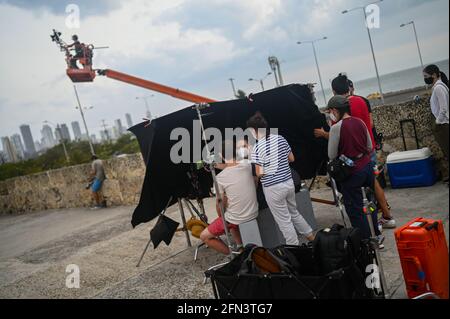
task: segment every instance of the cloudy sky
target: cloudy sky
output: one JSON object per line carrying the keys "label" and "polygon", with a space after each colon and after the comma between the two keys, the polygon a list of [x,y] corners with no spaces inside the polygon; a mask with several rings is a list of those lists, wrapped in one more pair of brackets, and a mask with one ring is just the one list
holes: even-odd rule
{"label": "cloudy sky", "polygon": [[[0,35],[2,46],[0,57],[0,137],[20,132],[18,126],[24,123],[31,125],[35,140],[39,139],[42,122],[65,123],[80,119],[71,81],[65,76],[65,57],[49,39],[52,28],[61,31],[67,42],[75,32],[83,42],[103,46],[110,46],[109,50],[95,51],[95,68],[108,68],[131,74],[219,100],[232,98],[229,77],[235,78],[237,87],[249,93],[259,91],[259,84],[247,81],[250,77],[261,78],[269,71],[268,55],[276,55],[282,62],[282,68],[286,83],[318,82],[311,46],[298,46],[295,42],[329,36],[317,46],[324,79],[332,79],[338,72],[346,71],[355,80],[374,77],[374,70],[362,12],[341,15],[342,10],[367,4],[361,0],[108,0],[87,1],[32,0],[0,0]],[[373,31],[374,42],[381,74],[385,74],[417,66],[418,60],[412,30],[398,28],[400,24],[415,19],[426,63],[449,59],[449,0],[385,0],[381,5],[381,28]],[[149,96],[151,92],[105,78],[99,78],[93,83],[78,85],[82,105],[95,107],[86,114],[90,132],[98,134],[103,118],[110,126],[117,117],[125,123],[124,114],[129,112],[137,123],[145,113],[144,101],[135,100],[137,96]],[[160,116],[190,105],[186,102],[156,94],[150,101],[152,114]],[[66,7],[71,2],[80,7],[81,24],[79,29],[68,29]],[[267,78],[266,87],[274,87],[274,78]]]}

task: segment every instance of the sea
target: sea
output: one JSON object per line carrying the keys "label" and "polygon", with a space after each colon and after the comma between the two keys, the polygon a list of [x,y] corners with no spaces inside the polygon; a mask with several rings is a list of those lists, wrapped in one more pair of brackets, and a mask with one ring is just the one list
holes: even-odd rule
{"label": "sea", "polygon": [[[380,77],[382,89],[384,94],[394,92],[420,87],[424,86],[422,67],[420,66],[414,68],[406,69],[401,71],[383,75]],[[371,94],[379,92],[378,82],[376,77],[368,79],[354,82],[357,95],[367,96]],[[429,64],[435,64],[449,77],[449,59]],[[322,92],[320,89],[316,91],[316,96],[320,103],[322,103]],[[326,97],[332,97],[332,89],[325,89]]]}

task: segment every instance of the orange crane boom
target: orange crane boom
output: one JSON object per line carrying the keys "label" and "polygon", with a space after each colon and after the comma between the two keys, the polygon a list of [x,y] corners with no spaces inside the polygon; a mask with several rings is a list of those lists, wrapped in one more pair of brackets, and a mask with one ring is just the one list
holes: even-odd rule
{"label": "orange crane boom", "polygon": [[133,85],[147,89],[151,90],[177,98],[183,100],[189,101],[193,103],[211,103],[216,102],[215,100],[177,89],[154,82],[135,77],[133,76],[109,69],[99,70],[97,71],[99,75],[103,76]]}
{"label": "orange crane boom", "polygon": [[[53,29],[53,33],[51,36],[51,40],[56,43],[62,52],[65,52],[66,56],[67,69],[66,72],[69,78],[75,83],[93,82],[96,76],[96,74],[127,83],[133,85],[164,94],[183,100],[198,104],[201,103],[211,103],[216,102],[215,100],[177,89],[154,82],[135,77],[130,75],[109,69],[99,70],[95,70],[92,65],[93,61],[93,50],[96,48],[92,45],[87,45],[79,42],[77,37],[75,43],[68,45],[61,39],[61,33]],[[73,46],[79,50],[75,57],[71,52]],[[77,65],[77,61],[81,64],[81,68]]]}

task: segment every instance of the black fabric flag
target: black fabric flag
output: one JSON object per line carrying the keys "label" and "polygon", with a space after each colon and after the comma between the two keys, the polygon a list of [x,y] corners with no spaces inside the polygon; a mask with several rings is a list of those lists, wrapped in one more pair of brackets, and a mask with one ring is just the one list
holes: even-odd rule
{"label": "black fabric flag", "polygon": [[150,232],[151,239],[155,250],[159,245],[163,240],[169,246],[175,233],[179,225],[179,223],[161,214],[154,228]]}
{"label": "black fabric flag", "polygon": [[[202,113],[209,114],[203,118],[205,128],[218,128],[223,134],[226,128],[239,128],[246,129],[246,121],[259,110],[269,123],[270,128],[277,128],[282,136],[286,138],[293,150],[296,160],[293,166],[303,179],[309,179],[319,174],[326,174],[321,169],[322,164],[327,160],[327,141],[323,139],[315,139],[313,132],[315,128],[328,128],[325,117],[314,103],[309,86],[294,84],[253,95],[251,99],[245,99],[213,103]],[[178,141],[170,140],[171,132],[176,128],[185,128],[191,133],[191,151],[194,121],[198,119],[196,111],[189,107],[152,121],[150,125],[143,123],[129,129],[137,137],[147,168],[139,204],[133,214],[132,223],[133,227],[150,221],[160,215],[172,195],[173,199],[170,205],[176,203],[178,198],[203,198],[209,196],[209,190],[212,186],[212,177],[204,170],[195,170],[193,164],[173,164],[170,158],[170,150]],[[192,176],[193,171],[196,176]]]}

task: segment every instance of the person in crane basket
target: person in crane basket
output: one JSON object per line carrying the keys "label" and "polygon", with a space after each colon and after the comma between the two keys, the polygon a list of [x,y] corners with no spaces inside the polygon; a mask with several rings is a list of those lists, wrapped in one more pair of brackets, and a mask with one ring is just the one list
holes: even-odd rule
{"label": "person in crane basket", "polygon": [[70,62],[71,64],[71,68],[78,69],[77,63],[77,60],[84,57],[84,45],[81,44],[79,40],[77,35],[73,35],[72,37],[73,43],[67,46],[68,49],[74,48],[75,52],[75,54],[72,58]]}

